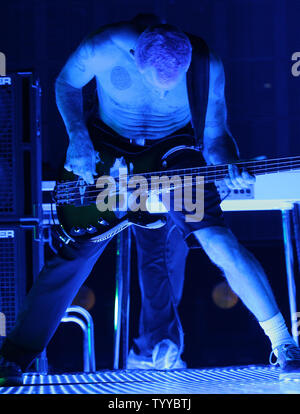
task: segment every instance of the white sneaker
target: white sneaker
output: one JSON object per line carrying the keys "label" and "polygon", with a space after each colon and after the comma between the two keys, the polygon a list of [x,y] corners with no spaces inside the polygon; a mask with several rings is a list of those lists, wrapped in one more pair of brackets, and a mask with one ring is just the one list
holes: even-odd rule
{"label": "white sneaker", "polygon": [[152,361],[152,357],[147,357],[142,355],[138,355],[131,349],[127,358],[127,369],[154,369],[154,366]]}
{"label": "white sneaker", "polygon": [[183,369],[187,367],[185,362],[181,360],[180,355],[177,355],[179,351],[177,345],[168,339],[164,339],[155,346],[152,353],[152,357],[147,357],[142,355],[138,355],[131,349],[128,356],[127,361],[127,369],[149,369],[156,370],[179,369]]}
{"label": "white sneaker", "polygon": [[[276,348],[271,352],[269,361],[271,365],[275,365],[281,367],[281,372],[279,376],[280,379],[300,379],[300,348],[295,345],[291,344],[284,344],[286,345],[281,345]],[[277,357],[275,362],[272,361],[273,355]]]}
{"label": "white sneaker", "polygon": [[182,369],[186,368],[186,362],[182,361],[179,354],[179,350],[176,344],[174,344],[170,339],[164,339],[155,346],[152,354],[152,358],[155,369],[159,370],[176,369]]}

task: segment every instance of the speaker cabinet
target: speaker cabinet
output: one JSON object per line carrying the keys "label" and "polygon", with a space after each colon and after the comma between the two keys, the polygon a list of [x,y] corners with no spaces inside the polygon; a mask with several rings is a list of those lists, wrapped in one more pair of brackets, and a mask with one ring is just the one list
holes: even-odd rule
{"label": "speaker cabinet", "polygon": [[41,91],[38,79],[30,72],[18,72],[5,77],[6,82],[0,82],[0,179],[1,183],[0,190],[0,222],[9,222],[18,221],[20,217],[36,216],[41,204],[41,136],[40,103]]}
{"label": "speaker cabinet", "polygon": [[0,225],[0,346],[4,338],[10,331],[14,327],[19,310],[32,283],[38,274],[43,262],[43,251],[41,243],[36,240],[36,232],[34,228],[22,228],[16,225]]}

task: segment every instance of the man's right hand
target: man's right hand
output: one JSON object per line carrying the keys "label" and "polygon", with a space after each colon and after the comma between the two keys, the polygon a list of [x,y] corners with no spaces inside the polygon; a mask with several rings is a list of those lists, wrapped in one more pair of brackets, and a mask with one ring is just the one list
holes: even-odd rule
{"label": "man's right hand", "polygon": [[94,175],[97,175],[96,168],[96,153],[94,149],[93,144],[87,132],[80,132],[74,132],[70,134],[70,141],[69,146],[67,152],[66,159],[64,167],[67,171],[71,171],[75,174],[84,179],[87,184],[94,184]]}

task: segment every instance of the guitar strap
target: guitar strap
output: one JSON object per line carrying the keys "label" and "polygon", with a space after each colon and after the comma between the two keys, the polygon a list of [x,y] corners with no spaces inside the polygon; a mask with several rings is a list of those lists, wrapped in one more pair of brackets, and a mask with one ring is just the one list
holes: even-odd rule
{"label": "guitar strap", "polygon": [[199,37],[186,33],[190,40],[192,47],[192,57],[190,66],[187,73],[187,82],[188,96],[190,107],[192,120],[191,120],[196,139],[196,147],[202,150],[203,148],[203,136],[208,102],[209,90],[209,50],[205,41]]}

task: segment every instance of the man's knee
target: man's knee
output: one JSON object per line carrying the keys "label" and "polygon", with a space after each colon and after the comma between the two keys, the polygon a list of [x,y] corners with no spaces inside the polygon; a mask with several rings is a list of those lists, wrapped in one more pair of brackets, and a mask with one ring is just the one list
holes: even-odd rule
{"label": "man's knee", "polygon": [[241,246],[237,239],[233,234],[230,229],[222,227],[215,226],[213,227],[206,228],[195,231],[195,234],[202,246],[204,250],[212,261],[219,266],[224,269],[228,268],[228,269],[232,268],[238,259],[241,248]]}

